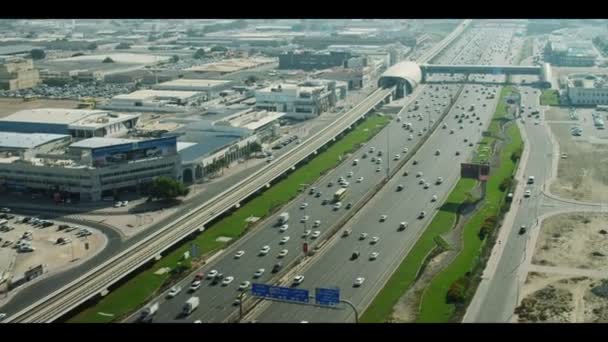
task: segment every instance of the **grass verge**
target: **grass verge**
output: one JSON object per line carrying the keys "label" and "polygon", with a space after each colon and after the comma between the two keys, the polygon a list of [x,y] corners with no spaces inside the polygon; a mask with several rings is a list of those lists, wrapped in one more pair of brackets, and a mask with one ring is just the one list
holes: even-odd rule
{"label": "grass verge", "polygon": [[270,214],[276,208],[295,198],[301,189],[301,184],[311,184],[323,174],[339,164],[341,156],[352,151],[375,135],[389,122],[389,118],[384,116],[372,115],[326,150],[320,153],[307,164],[299,168],[259,196],[246,203],[231,215],[209,227],[194,240],[174,250],[150,267],[135,276],[111,292],[93,306],[86,309],[71,318],[68,322],[77,323],[106,323],[121,319],[136,309],[153,296],[170,277],[169,273],[162,275],[155,275],[156,270],[165,267],[175,269],[183,254],[191,249],[191,244],[196,244],[201,254],[208,255],[226,246],[228,242],[217,241],[217,237],[229,237],[235,240],[246,232],[248,225],[245,220],[250,217],[264,217]]}
{"label": "grass verge", "polygon": [[555,106],[559,106],[559,92],[556,90],[550,89],[546,89],[542,91],[540,98],[540,104],[543,105]]}
{"label": "grass verge", "polygon": [[[450,287],[455,281],[463,277],[474,268],[478,261],[483,246],[486,240],[479,239],[479,232],[482,225],[487,218],[499,215],[501,205],[505,198],[506,193],[500,191],[499,186],[502,180],[513,175],[517,162],[511,159],[511,154],[521,149],[523,144],[519,130],[515,123],[510,123],[506,129],[507,141],[500,151],[498,167],[492,170],[486,186],[486,194],[482,206],[469,220],[464,226],[463,235],[463,248],[452,263],[435,276],[423,294],[417,322],[448,322],[454,313],[455,305],[446,302],[447,294]],[[495,121],[506,114],[503,107],[497,106]],[[507,93],[501,92],[501,102],[503,102],[502,96]]]}

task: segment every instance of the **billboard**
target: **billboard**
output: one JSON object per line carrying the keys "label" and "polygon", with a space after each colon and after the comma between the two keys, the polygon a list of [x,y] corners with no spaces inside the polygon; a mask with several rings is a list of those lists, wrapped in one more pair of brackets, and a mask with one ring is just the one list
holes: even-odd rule
{"label": "billboard", "polygon": [[95,148],[91,150],[93,165],[99,167],[114,164],[123,163],[136,160],[155,157],[173,155],[177,153],[177,137],[171,137],[141,141],[99,148]]}

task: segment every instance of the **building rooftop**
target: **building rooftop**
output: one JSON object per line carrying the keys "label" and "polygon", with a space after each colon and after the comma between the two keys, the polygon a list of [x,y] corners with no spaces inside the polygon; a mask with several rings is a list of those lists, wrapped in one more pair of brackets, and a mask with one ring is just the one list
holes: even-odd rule
{"label": "building rooftop", "polygon": [[132,100],[149,100],[167,98],[176,98],[182,100],[187,100],[187,99],[201,95],[201,93],[193,91],[161,90],[139,90],[128,94],[124,94],[113,97],[113,99]]}
{"label": "building rooftop", "polygon": [[41,108],[39,109],[33,109],[21,110],[1,119],[0,121],[27,122],[45,123],[54,124],[70,124],[90,115],[97,114],[103,114],[107,113],[106,111],[94,110],[65,109],[53,108]]}
{"label": "building rooftop", "polygon": [[252,68],[264,64],[271,63],[275,61],[274,59],[264,58],[242,58],[240,59],[231,59],[225,60],[218,62],[210,63],[196,66],[186,69],[186,71],[205,72],[221,72],[225,73],[238,71],[243,69]]}
{"label": "building rooftop", "polygon": [[183,163],[191,162],[199,158],[204,157],[222,149],[251,134],[250,130],[227,126],[215,126],[206,121],[194,122],[173,133],[178,135],[178,142],[196,143],[179,151]]}
{"label": "building rooftop", "polygon": [[69,135],[55,134],[26,133],[2,132],[0,135],[0,148],[19,148],[28,149],[36,147],[59,139],[63,139],[70,136]]}
{"label": "building rooftop", "polygon": [[74,143],[69,146],[73,148],[90,149],[119,145],[131,143],[138,141],[139,140],[131,139],[109,138],[96,137],[85,139]]}
{"label": "building rooftop", "polygon": [[0,55],[10,55],[14,54],[27,53],[34,49],[38,48],[38,47],[30,45],[10,45],[6,46],[0,46]]}
{"label": "building rooftop", "polygon": [[228,80],[201,79],[185,79],[181,78],[183,79],[178,79],[161,83],[155,86],[155,88],[161,89],[164,87],[184,87],[205,88],[210,88],[223,85],[232,82]]}

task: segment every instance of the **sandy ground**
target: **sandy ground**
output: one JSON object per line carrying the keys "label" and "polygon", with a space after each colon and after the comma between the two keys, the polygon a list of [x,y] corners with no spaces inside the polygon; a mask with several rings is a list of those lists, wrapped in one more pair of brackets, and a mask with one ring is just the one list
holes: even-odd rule
{"label": "sandy ground", "polygon": [[[105,247],[107,240],[104,234],[93,228],[87,227],[93,234],[87,237],[80,238],[75,235],[79,230],[74,230],[70,232],[58,231],[58,225],[63,223],[53,220],[55,225],[45,228],[37,228],[27,224],[15,223],[15,219],[9,220],[8,226],[16,228],[8,232],[0,232],[2,239],[1,245],[7,240],[13,241],[13,245],[0,248],[11,251],[12,256],[16,256],[16,261],[12,273],[15,274],[21,274],[31,267],[37,266],[41,264],[46,265],[46,271],[51,272],[58,271],[70,266],[73,263],[91,257],[100,251]],[[26,231],[32,232],[33,238],[31,242],[36,251],[21,253],[12,247]],[[65,245],[59,245],[55,243],[59,237],[70,238],[73,242]],[[89,243],[89,249],[85,250],[85,243]],[[80,228],[85,228],[79,225]]]}
{"label": "sandy ground", "polygon": [[[565,109],[561,108],[551,107],[550,109],[545,112],[545,117],[547,121],[573,121],[574,125],[576,121],[575,119],[574,121],[570,119],[569,111]],[[530,112],[528,110],[526,113]]]}
{"label": "sandy ground", "polygon": [[[608,200],[608,173],[605,172],[608,167],[608,147],[607,130],[600,131],[592,127],[590,120],[585,113],[581,113],[581,118],[576,124],[583,128],[583,136],[575,137],[571,135],[570,128],[575,124],[563,123],[550,123],[550,127],[559,143],[560,155],[567,153],[567,159],[559,158],[557,177],[550,185],[551,192],[560,197],[583,201],[603,202]],[[563,117],[563,113],[561,114],[554,112],[553,117]]]}
{"label": "sandy ground", "polygon": [[551,275],[532,272],[528,276],[521,294],[524,299],[516,310],[518,322],[558,322],[581,323],[608,323],[608,281],[583,277],[574,278],[561,275]]}
{"label": "sandy ground", "polygon": [[48,108],[77,108],[79,101],[67,100],[62,100],[40,99],[29,101],[24,101],[20,98],[0,98],[0,117],[5,117],[18,111],[27,109]]}
{"label": "sandy ground", "polygon": [[571,213],[552,216],[543,221],[532,257],[532,263],[537,265],[592,269],[599,269],[608,266],[608,214],[602,213]]}

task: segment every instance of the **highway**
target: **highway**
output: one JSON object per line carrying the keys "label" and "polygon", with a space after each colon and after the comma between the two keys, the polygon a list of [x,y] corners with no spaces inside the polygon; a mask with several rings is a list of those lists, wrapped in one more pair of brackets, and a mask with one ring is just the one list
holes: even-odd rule
{"label": "highway", "polygon": [[[335,125],[328,126],[295,148],[292,153],[280,157],[268,166],[263,168],[246,179],[205,203],[181,220],[153,233],[122,252],[63,287],[53,292],[24,309],[16,313],[8,311],[9,315],[6,322],[48,322],[60,317],[63,313],[96,294],[104,292],[110,286],[125,274],[154,258],[173,244],[194,231],[204,229],[204,224],[238,203],[240,199],[256,191],[305,158],[339,133],[348,128],[351,122],[356,121],[385,98],[393,89],[379,89],[344,115],[342,119]],[[433,54],[428,54],[426,58],[430,58]]]}
{"label": "highway", "polygon": [[[237,288],[242,280],[253,281],[253,273],[259,268],[265,268],[267,272],[255,281],[268,283],[271,277],[268,273],[277,259],[268,257],[281,248],[278,243],[282,235],[290,235],[290,240],[286,245],[290,252],[286,260],[301,255],[300,233],[308,227],[296,220],[305,215],[309,215],[308,228],[310,228],[311,222],[318,219],[323,223],[338,220],[345,210],[334,211],[329,208],[324,208],[319,202],[327,196],[316,198],[307,194],[301,196],[286,207],[283,211],[288,211],[295,222],[296,228],[295,240],[291,232],[295,223],[290,223],[290,229],[284,233],[277,232],[278,228],[272,227],[276,221],[276,217],[271,218],[255,235],[251,234],[225,252],[221,259],[203,268],[199,271],[205,273],[212,269],[216,269],[228,276],[235,276],[235,281],[226,287],[210,285],[208,281],[194,294],[201,299],[201,308],[187,318],[180,318],[179,314],[186,299],[192,295],[184,291],[175,298],[166,300],[164,294],[152,301],[160,303],[159,312],[155,318],[155,322],[190,321],[200,320],[204,322],[216,322],[224,320],[228,314],[233,314],[237,308],[230,306],[238,294]],[[385,152],[383,157],[385,161],[396,154],[403,154],[403,147],[412,148],[418,141],[418,136],[414,133],[414,141],[407,140],[409,133],[402,130],[400,122],[395,121],[387,128],[390,132],[383,131],[358,152],[315,185],[324,194],[329,190],[335,191],[335,187],[327,188],[328,179],[335,182],[340,175],[350,180],[349,194],[344,202],[360,197],[371,188],[377,185],[384,177],[384,167],[380,173],[376,171],[377,165],[362,158],[363,150],[368,151],[370,145]],[[441,96],[431,88],[416,97],[420,111],[402,112],[403,121],[410,121],[409,115],[431,111],[432,119],[436,121],[441,111],[447,104],[447,95],[454,95],[457,86],[453,85],[441,90]],[[429,190],[420,190],[421,186],[413,187],[422,192],[410,191],[407,185],[405,191],[413,200],[424,193],[430,198]],[[270,254],[264,257],[253,257],[264,244],[272,247]],[[413,122],[415,132],[428,125],[427,120]],[[440,156],[448,161],[455,157],[455,150]],[[246,255],[237,260],[232,256],[239,250],[244,250]],[[187,288],[192,278],[181,281],[180,285],[183,289]],[[352,183],[359,175],[364,177],[364,183]],[[304,210],[298,209],[301,202],[306,202],[310,205]],[[452,127],[457,135],[458,131],[456,120],[452,118]],[[465,107],[477,101],[473,100],[457,104]],[[390,153],[386,153],[386,138],[390,139]],[[480,133],[480,127],[471,125],[471,130]],[[466,148],[473,149],[463,141],[463,156]],[[351,180],[345,175],[352,170],[354,175]],[[352,166],[353,159],[359,159],[358,166]],[[428,181],[432,184],[438,176],[432,176]],[[439,130],[449,135],[449,128]],[[410,182],[417,182],[413,177],[409,177]],[[130,320],[136,320],[137,313]],[[429,165],[433,159],[428,159]],[[440,103],[444,106],[437,108]],[[394,193],[394,188],[389,191]],[[245,256],[254,254],[248,258]]]}
{"label": "highway", "polygon": [[[410,160],[404,169],[409,171],[409,176],[393,178],[380,193],[346,226],[352,230],[352,235],[346,238],[337,237],[325,249],[326,253],[318,257],[299,274],[304,275],[305,281],[300,287],[309,289],[313,294],[316,287],[340,287],[341,297],[353,303],[362,313],[431,221],[434,211],[439,207],[459,178],[459,164],[470,159],[475,146],[464,143],[464,137],[475,142],[481,139],[481,130],[486,128],[493,113],[498,97],[489,100],[475,91],[489,88],[479,85],[466,85],[462,95],[454,105],[468,108],[473,103],[476,107],[475,112],[482,117],[483,127],[465,122],[463,130],[456,129],[453,135],[446,130],[438,129],[414,157],[419,162],[415,167]],[[316,306],[304,306],[272,301],[260,308],[246,319],[260,322],[355,322],[354,312],[347,306],[340,305],[333,309],[329,309]],[[484,35],[483,42],[479,42],[481,50],[490,43],[499,44],[508,41],[509,35],[499,34],[499,30],[487,30]],[[423,189],[414,173],[423,171],[423,178],[431,183],[440,176],[445,180],[441,185],[432,184],[430,189]],[[449,127],[454,127],[454,115],[462,113],[462,109],[453,108],[445,120]],[[364,232],[381,239],[377,244],[370,244],[369,238],[362,241],[357,238]],[[504,61],[504,55],[488,54],[491,62],[497,63]],[[354,281],[358,276],[366,279],[362,286],[354,288]],[[396,229],[402,221],[410,222],[408,228],[401,232]],[[349,257],[355,251],[362,253],[360,258],[350,262]],[[500,80],[500,76],[478,77],[484,81]],[[371,252],[380,252],[378,258],[372,261],[368,258]],[[417,219],[418,214],[423,210],[429,213],[423,220]],[[395,192],[396,184],[404,184],[404,192]],[[463,62],[476,61],[472,54],[464,57]],[[380,215],[388,215],[386,222],[379,222]],[[433,193],[439,197],[438,201],[430,202]],[[442,153],[437,157],[434,152],[439,149]],[[496,90],[499,94],[499,86],[492,86]],[[455,156],[457,150],[461,156]]]}

